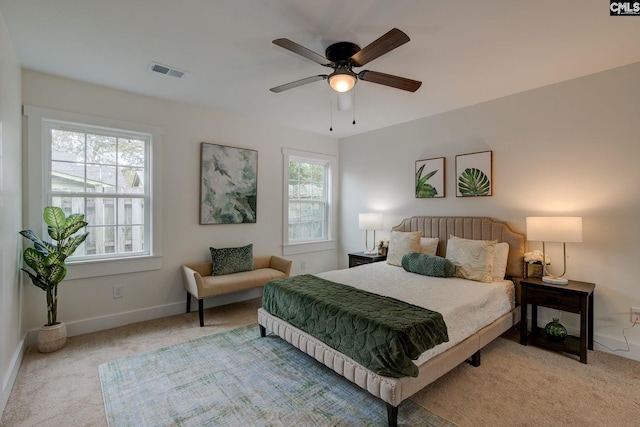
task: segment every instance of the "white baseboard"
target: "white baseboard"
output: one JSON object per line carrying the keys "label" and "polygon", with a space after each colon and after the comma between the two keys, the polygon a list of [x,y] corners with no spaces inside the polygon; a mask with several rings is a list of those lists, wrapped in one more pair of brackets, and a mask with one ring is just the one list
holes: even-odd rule
{"label": "white baseboard", "polygon": [[640,361],[640,345],[632,343],[625,342],[624,338],[613,338],[605,335],[595,334],[594,337],[594,349],[600,351],[617,355],[623,357],[638,361]]}
{"label": "white baseboard", "polygon": [[3,413],[9,398],[24,356],[27,346],[26,335],[19,343],[12,357],[7,374],[2,383],[2,393],[0,397],[0,418]]}
{"label": "white baseboard", "polygon": [[[131,324],[185,313],[186,311],[186,294],[184,301],[159,306],[119,313],[72,322],[65,322],[67,326],[67,333],[68,337],[76,336]],[[262,296],[262,289],[259,288],[240,293],[225,295],[214,298],[209,298],[204,300],[204,307],[209,308],[256,298]],[[34,329],[27,332],[27,345],[33,345],[37,343],[37,336],[39,329]],[[197,300],[192,299],[191,308],[191,312],[198,312],[198,307]]]}

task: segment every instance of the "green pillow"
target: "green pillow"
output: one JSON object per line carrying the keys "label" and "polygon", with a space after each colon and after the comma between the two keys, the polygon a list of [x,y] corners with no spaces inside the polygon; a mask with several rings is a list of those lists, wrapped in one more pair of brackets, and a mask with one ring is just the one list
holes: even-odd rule
{"label": "green pillow", "polygon": [[455,274],[455,266],[451,261],[446,258],[419,253],[412,252],[404,255],[402,259],[402,267],[407,271],[427,276],[438,277],[453,277]]}
{"label": "green pillow", "polygon": [[212,258],[212,272],[213,276],[219,276],[239,272],[255,270],[253,255],[252,250],[253,244],[242,247],[216,249],[210,246],[210,250]]}

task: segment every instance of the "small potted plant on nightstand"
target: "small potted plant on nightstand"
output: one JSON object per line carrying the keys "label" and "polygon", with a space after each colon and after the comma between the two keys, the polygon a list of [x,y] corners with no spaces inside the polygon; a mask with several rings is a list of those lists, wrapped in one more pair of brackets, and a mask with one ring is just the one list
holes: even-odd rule
{"label": "small potted plant on nightstand", "polygon": [[58,286],[65,277],[67,271],[65,262],[66,258],[72,255],[80,244],[85,240],[89,233],[73,235],[88,224],[84,219],[84,214],[73,214],[66,216],[61,208],[49,206],[44,209],[43,218],[48,227],[48,233],[55,244],[42,240],[31,230],[20,231],[21,235],[33,242],[34,246],[24,250],[23,257],[25,263],[31,270],[22,268],[29,276],[34,285],[45,291],[47,306],[47,322],[40,330],[38,337],[38,350],[43,353],[57,351],[64,346],[67,336],[65,323],[57,321]]}

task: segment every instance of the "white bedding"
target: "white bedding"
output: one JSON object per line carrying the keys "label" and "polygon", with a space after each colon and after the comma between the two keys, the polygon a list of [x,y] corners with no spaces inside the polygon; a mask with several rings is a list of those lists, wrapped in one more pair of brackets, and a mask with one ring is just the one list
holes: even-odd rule
{"label": "white bedding", "polygon": [[400,300],[441,313],[447,326],[449,341],[436,346],[422,354],[415,362],[418,366],[455,345],[514,308],[514,284],[508,280],[490,283],[485,283],[457,278],[435,278],[407,272],[401,267],[390,265],[384,262],[379,262],[346,269],[338,270],[315,274],[321,278]]}

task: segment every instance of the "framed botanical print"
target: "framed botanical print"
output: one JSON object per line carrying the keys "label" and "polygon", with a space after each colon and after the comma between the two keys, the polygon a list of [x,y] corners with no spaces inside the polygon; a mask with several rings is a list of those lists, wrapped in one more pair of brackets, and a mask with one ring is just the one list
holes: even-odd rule
{"label": "framed botanical print", "polygon": [[458,155],[456,157],[456,197],[491,196],[493,187],[492,176],[492,151],[487,151]]}
{"label": "framed botanical print", "polygon": [[438,158],[419,160],[415,162],[415,198],[441,198],[445,197],[445,157]]}
{"label": "framed botanical print", "polygon": [[257,178],[258,152],[255,150],[239,148],[202,142],[201,147],[200,219],[200,224],[222,224],[255,223],[257,218]]}

